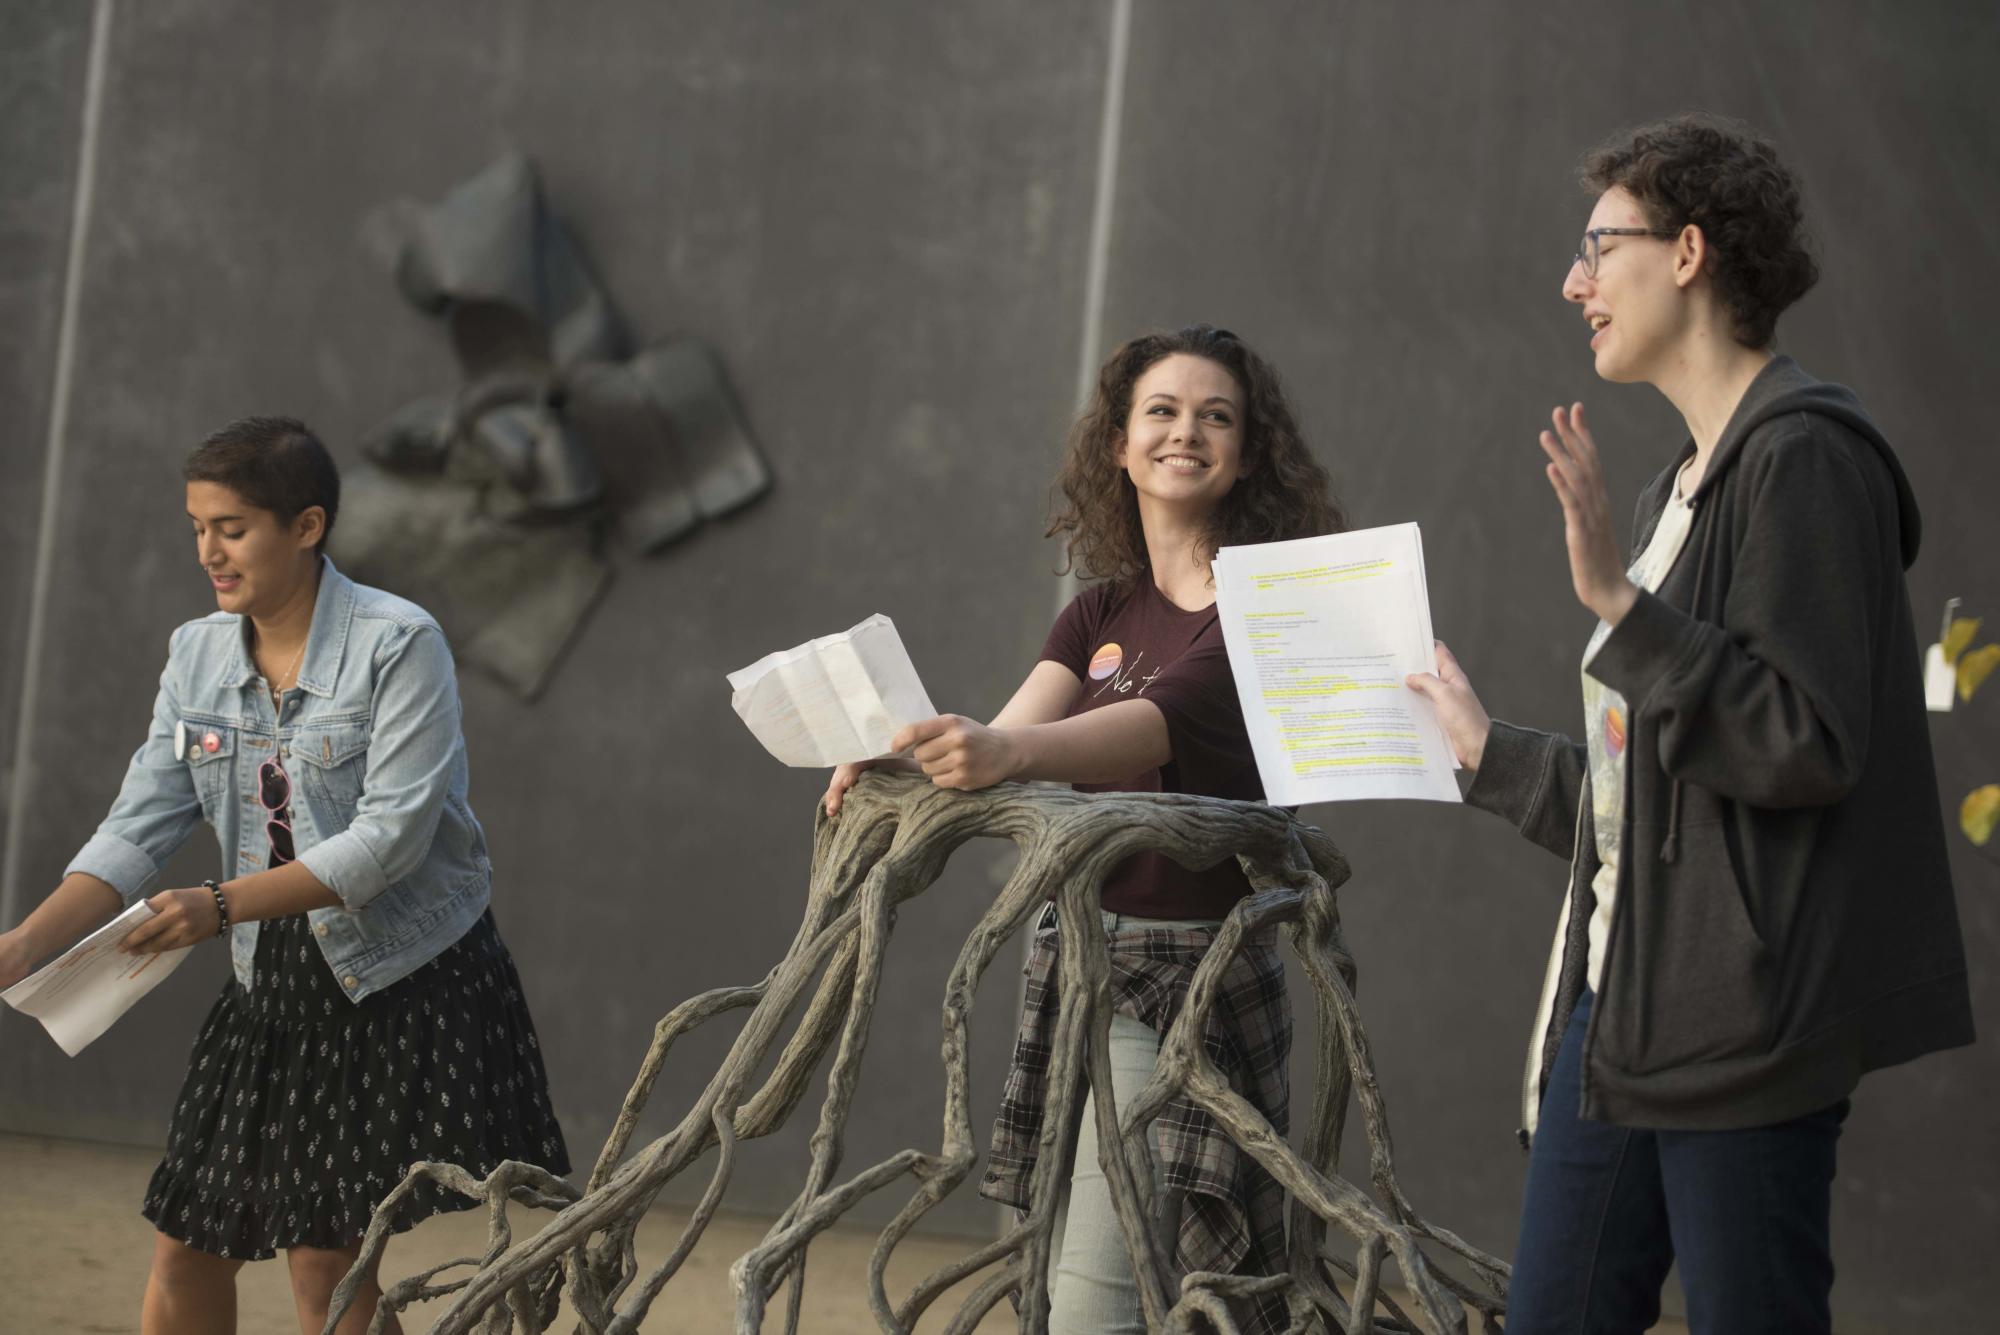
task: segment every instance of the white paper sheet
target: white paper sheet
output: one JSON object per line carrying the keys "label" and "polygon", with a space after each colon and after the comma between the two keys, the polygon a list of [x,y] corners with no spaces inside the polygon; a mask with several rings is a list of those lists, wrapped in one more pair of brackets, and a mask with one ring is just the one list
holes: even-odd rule
{"label": "white paper sheet", "polygon": [[892,736],[904,726],[937,715],[891,619],[877,613],[847,631],[773,654],[728,675],[735,710],[770,753],[786,765],[821,768],[888,755]]}
{"label": "white paper sheet", "polygon": [[1279,805],[1385,798],[1460,801],[1453,754],[1428,701],[1404,685],[1405,674],[1437,670],[1420,533],[1413,523],[1306,539],[1221,549],[1213,565],[1222,629],[1266,799]]}
{"label": "white paper sheet", "polygon": [[67,1054],[74,1057],[181,964],[191,947],[138,956],[125,955],[116,949],[128,934],[156,915],[143,899],[40,970],[0,994],[0,999],[24,1014],[36,1017]]}

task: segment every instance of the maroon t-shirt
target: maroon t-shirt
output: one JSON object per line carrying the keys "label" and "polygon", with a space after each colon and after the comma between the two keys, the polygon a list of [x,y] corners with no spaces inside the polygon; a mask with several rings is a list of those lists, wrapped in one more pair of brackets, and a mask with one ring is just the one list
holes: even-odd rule
{"label": "maroon t-shirt", "polygon": [[[1084,684],[1084,692],[1067,717],[1139,697],[1153,702],[1165,717],[1172,757],[1166,765],[1114,782],[1073,785],[1080,791],[1167,792],[1260,801],[1264,795],[1252,755],[1215,607],[1188,612],[1172,604],[1144,573],[1125,591],[1107,583],[1090,586],[1064,609],[1049,635],[1040,657],[1070,669]],[[1102,907],[1113,912],[1157,919],[1222,918],[1251,887],[1234,857],[1200,872],[1186,870],[1162,854],[1148,851],[1129,858],[1114,869],[1102,888]]]}

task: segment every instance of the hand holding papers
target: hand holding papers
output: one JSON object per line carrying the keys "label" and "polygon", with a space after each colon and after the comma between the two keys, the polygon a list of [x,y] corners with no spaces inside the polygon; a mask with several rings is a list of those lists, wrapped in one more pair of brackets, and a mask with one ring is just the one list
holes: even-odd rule
{"label": "hand holding papers", "polygon": [[1420,532],[1414,523],[1299,540],[1221,549],[1212,565],[1221,625],[1254,754],[1269,802],[1282,806],[1377,797],[1459,801],[1453,754],[1429,702],[1404,685],[1406,673],[1436,671]]}
{"label": "hand holding papers", "polygon": [[178,967],[192,947],[135,956],[122,953],[116,948],[130,932],[156,915],[143,899],[46,966],[0,994],[0,999],[23,1013],[37,1018],[68,1056],[75,1056]]}
{"label": "hand holding papers", "polygon": [[728,674],[734,708],[769,752],[787,765],[824,768],[890,754],[890,740],[901,727],[937,715],[891,620],[877,613],[847,631],[768,656],[742,670]]}

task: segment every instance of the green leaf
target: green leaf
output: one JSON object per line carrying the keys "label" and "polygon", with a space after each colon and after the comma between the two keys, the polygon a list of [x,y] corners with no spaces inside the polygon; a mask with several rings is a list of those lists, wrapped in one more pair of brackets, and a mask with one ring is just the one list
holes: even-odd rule
{"label": "green leaf", "polygon": [[1978,618],[1953,618],[1949,626],[1942,644],[1945,661],[1949,664],[1956,663],[1961,653],[1968,647],[1982,625],[1982,620]]}
{"label": "green leaf", "polygon": [[1996,826],[2000,821],[2000,784],[1988,784],[1969,793],[1962,803],[1959,818],[1962,831],[1975,845],[1984,846],[1992,836]]}
{"label": "green leaf", "polygon": [[1957,689],[1961,701],[1968,701],[2000,663],[2000,644],[1989,644],[1964,654],[1959,659],[1957,665]]}

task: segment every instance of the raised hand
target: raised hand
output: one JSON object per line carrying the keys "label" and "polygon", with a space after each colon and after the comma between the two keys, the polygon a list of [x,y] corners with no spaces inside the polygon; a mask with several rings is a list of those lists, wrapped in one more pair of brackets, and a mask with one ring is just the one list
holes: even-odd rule
{"label": "raised hand", "polygon": [[1577,403],[1566,409],[1557,407],[1552,415],[1554,429],[1540,432],[1540,445],[1550,461],[1545,470],[1562,506],[1574,590],[1581,603],[1609,624],[1616,625],[1637,599],[1638,590],[1627,575],[1618,547],[1597,447],[1585,421],[1583,404]]}

